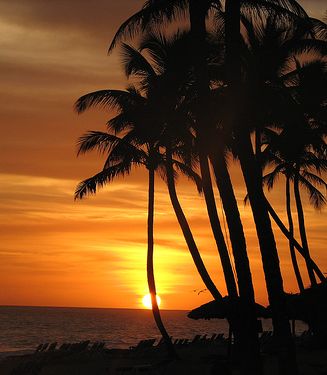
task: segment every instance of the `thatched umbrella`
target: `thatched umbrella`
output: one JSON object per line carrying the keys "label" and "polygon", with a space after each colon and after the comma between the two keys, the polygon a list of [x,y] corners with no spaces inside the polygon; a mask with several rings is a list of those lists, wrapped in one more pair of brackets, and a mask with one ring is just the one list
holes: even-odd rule
{"label": "thatched umbrella", "polygon": [[[324,282],[306,289],[300,293],[297,294],[285,293],[286,301],[286,310],[288,317],[292,322],[292,331],[295,336],[295,320],[301,320],[308,324],[310,329],[314,332],[316,336],[322,336],[323,338],[327,336],[327,283]],[[271,309],[270,305],[266,308],[270,315]]]}
{"label": "thatched umbrella", "polygon": [[[205,320],[214,319],[224,319],[235,315],[235,313],[240,311],[240,298],[234,299],[232,300],[228,297],[224,297],[222,301],[217,301],[215,300],[208,303],[204,304],[197,308],[192,310],[187,316],[192,319],[207,319]],[[267,310],[264,306],[256,303],[255,306],[256,312],[256,316],[266,318],[268,317]],[[231,342],[232,333],[231,326],[229,326],[228,349],[228,357],[231,353]],[[261,322],[258,322],[258,331],[262,329]]]}
{"label": "thatched umbrella", "polygon": [[[208,303],[204,304],[197,308],[192,310],[187,316],[192,319],[208,319],[206,320],[213,319],[223,319],[227,318],[233,314],[233,311],[239,311],[240,305],[240,299],[233,300],[233,303],[228,297],[224,297],[222,301],[217,301],[215,300]],[[267,309],[263,306],[256,303],[255,305],[257,318],[258,317],[268,318],[268,313]]]}

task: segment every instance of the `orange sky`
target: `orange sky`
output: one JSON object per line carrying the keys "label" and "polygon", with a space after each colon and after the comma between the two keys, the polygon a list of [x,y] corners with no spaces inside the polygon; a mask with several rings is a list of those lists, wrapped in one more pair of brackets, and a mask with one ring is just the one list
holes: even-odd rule
{"label": "orange sky", "polygon": [[[76,183],[101,169],[102,161],[95,156],[76,158],[76,138],[88,129],[104,130],[104,124],[109,114],[94,111],[80,116],[73,112],[73,103],[81,94],[103,88],[124,88],[125,82],[117,55],[107,56],[106,50],[114,32],[124,19],[138,9],[143,2],[138,0],[103,1],[71,0],[44,1],[40,0],[0,0],[0,70],[1,74],[0,99],[0,120],[1,128],[0,151],[0,304],[66,306],[121,307],[141,307],[141,298],[147,291],[145,267],[146,245],[146,215],[147,201],[145,172],[138,171],[124,180],[119,180],[93,197],[77,202],[72,201]],[[156,197],[155,240],[155,256],[158,291],[162,298],[162,308],[175,309],[189,309],[210,300],[209,292],[198,293],[203,287],[186,248],[168,199],[165,185],[158,180]],[[179,180],[178,189],[182,203],[207,266],[220,290],[225,293],[221,270],[205,213],[203,200],[186,180]],[[258,302],[267,302],[261,264],[250,212],[242,203],[245,191],[236,165],[232,171],[247,238],[249,253]],[[327,268],[326,239],[326,211],[318,212],[308,207],[306,213],[309,240],[313,256],[324,272]],[[286,291],[296,291],[286,241],[280,239],[278,242]],[[313,15],[320,16],[325,12],[323,1],[301,1]],[[283,216],[284,200],[281,190],[269,194],[276,208]]]}

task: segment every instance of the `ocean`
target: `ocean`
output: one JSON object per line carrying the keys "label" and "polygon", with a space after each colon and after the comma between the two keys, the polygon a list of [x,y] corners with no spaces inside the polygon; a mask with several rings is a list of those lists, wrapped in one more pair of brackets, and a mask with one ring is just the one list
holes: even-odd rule
{"label": "ocean", "polygon": [[[107,348],[127,348],[136,344],[142,339],[153,338],[159,339],[160,335],[156,327],[150,310],[95,308],[34,307],[33,307],[0,306],[0,357],[6,355],[10,352],[21,352],[33,350],[41,343],[52,342],[62,343],[67,342],[77,342],[86,340],[95,341],[104,341]],[[210,336],[214,333],[228,333],[228,325],[226,321],[221,319],[203,320],[194,320],[187,318],[187,311],[162,310],[161,314],[169,334],[175,338],[192,338],[197,334],[206,334]],[[263,319],[263,330],[271,330],[271,319]],[[302,322],[297,322],[296,328],[298,334],[308,328]]]}

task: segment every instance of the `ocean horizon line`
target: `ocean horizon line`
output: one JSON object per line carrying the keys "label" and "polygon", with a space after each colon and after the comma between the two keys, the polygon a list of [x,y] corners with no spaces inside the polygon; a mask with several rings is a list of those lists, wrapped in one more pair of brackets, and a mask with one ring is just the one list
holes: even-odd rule
{"label": "ocean horizon line", "polygon": [[[0,304],[0,308],[4,307],[31,308],[45,308],[66,309],[94,309],[103,310],[107,309],[112,310],[130,310],[147,311],[151,311],[151,309],[144,308],[140,308],[118,307],[104,307],[82,306],[63,306],[41,305],[18,305]],[[186,312],[192,310],[190,309],[160,309],[160,311],[184,311]]]}

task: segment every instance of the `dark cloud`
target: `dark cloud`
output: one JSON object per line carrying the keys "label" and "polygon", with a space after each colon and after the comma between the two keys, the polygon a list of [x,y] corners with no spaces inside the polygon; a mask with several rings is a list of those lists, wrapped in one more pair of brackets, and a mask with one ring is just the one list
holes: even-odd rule
{"label": "dark cloud", "polygon": [[48,30],[52,30],[59,33],[66,32],[76,32],[81,33],[84,37],[90,36],[99,38],[105,38],[109,44],[109,39],[120,24],[126,17],[139,9],[144,1],[136,0],[122,0],[118,1],[102,0],[91,1],[87,0],[56,0],[52,1],[36,0],[13,0],[9,2],[4,0],[0,2],[0,13],[2,18],[13,24],[31,29]]}

